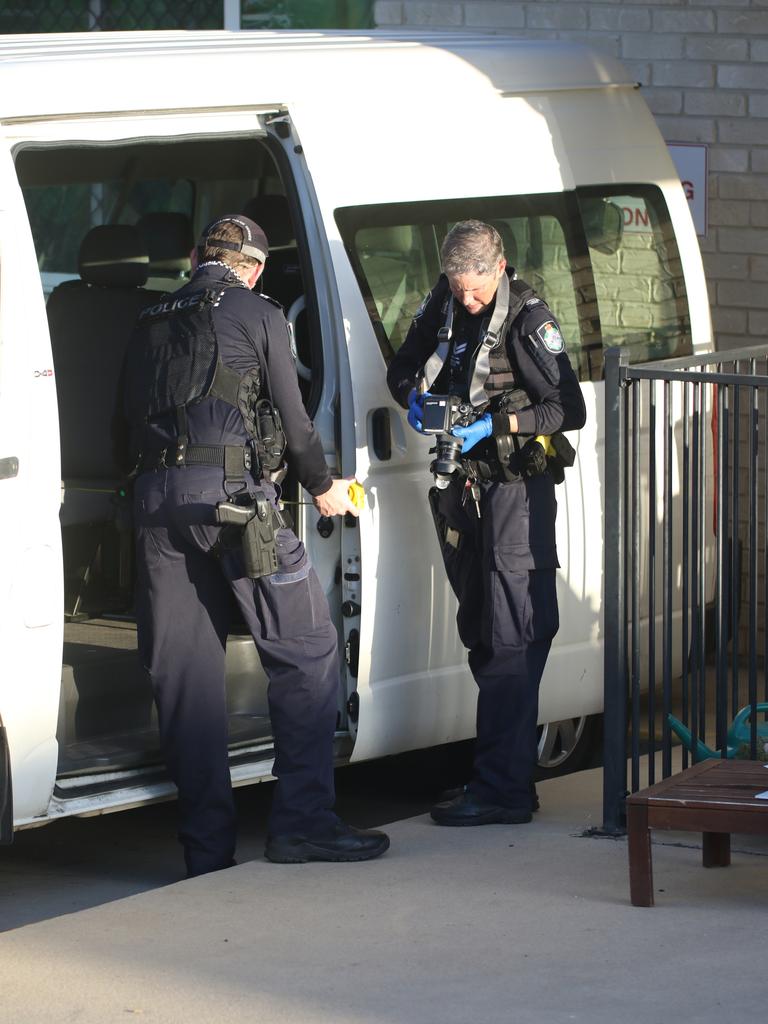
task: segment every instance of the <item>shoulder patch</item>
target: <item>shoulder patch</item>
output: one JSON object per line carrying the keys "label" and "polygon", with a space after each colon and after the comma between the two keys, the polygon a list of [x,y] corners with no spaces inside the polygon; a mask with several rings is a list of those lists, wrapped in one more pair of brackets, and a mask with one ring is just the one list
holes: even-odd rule
{"label": "shoulder patch", "polygon": [[548,320],[535,329],[535,333],[539,340],[549,352],[556,355],[564,351],[565,345],[563,337],[556,322],[552,320]]}

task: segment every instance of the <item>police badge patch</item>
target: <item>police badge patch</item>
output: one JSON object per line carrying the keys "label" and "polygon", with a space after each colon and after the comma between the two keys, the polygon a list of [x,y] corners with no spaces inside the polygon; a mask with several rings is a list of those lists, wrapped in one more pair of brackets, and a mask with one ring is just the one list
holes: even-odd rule
{"label": "police badge patch", "polygon": [[558,354],[564,351],[564,340],[557,324],[551,320],[543,324],[536,329],[536,334],[547,350],[554,354]]}

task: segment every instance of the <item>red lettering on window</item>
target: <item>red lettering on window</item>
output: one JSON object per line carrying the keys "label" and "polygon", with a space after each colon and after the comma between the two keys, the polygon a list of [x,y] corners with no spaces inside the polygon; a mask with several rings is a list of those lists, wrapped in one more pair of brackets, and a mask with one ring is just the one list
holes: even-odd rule
{"label": "red lettering on window", "polygon": [[622,209],[624,228],[648,228],[650,223],[648,210],[644,208],[623,206]]}

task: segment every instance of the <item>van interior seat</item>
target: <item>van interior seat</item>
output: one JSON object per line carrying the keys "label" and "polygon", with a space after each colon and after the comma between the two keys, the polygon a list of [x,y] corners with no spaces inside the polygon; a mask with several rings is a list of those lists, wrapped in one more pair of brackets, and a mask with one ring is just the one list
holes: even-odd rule
{"label": "van interior seat", "polygon": [[245,205],[242,213],[258,224],[266,234],[269,245],[269,252],[262,277],[262,291],[279,302],[287,313],[294,301],[304,293],[298,250],[287,198],[279,193],[252,197]]}
{"label": "van interior seat", "polygon": [[118,404],[118,391],[124,354],[138,312],[161,294],[142,288],[147,278],[148,254],[142,235],[135,226],[106,225],[91,229],[81,243],[78,268],[81,280],[66,281],[55,288],[48,299],[47,308],[59,407],[62,477],[64,484],[61,524],[113,519],[112,493],[122,475],[114,457],[111,428]]}
{"label": "van interior seat", "polygon": [[387,335],[391,339],[395,327],[406,328],[431,286],[423,269],[418,250],[414,248],[414,229],[409,224],[383,227],[367,228],[359,233],[357,241],[363,271],[369,286],[378,314]]}
{"label": "van interior seat", "polygon": [[153,290],[172,291],[182,286],[189,279],[191,268],[191,251],[194,245],[194,237],[191,218],[183,212],[154,211],[141,216],[136,225],[144,239],[149,260],[146,287]]}

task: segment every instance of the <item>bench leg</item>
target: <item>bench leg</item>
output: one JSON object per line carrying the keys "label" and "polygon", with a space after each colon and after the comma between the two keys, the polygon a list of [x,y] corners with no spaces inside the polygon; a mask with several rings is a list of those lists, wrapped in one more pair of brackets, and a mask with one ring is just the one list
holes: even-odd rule
{"label": "bench leg", "polygon": [[708,868],[729,866],[731,862],[730,851],[730,833],[703,832],[703,866]]}
{"label": "bench leg", "polygon": [[633,906],[649,907],[654,905],[652,867],[651,835],[648,826],[648,806],[627,803],[627,820],[629,863],[630,889],[631,902]]}

